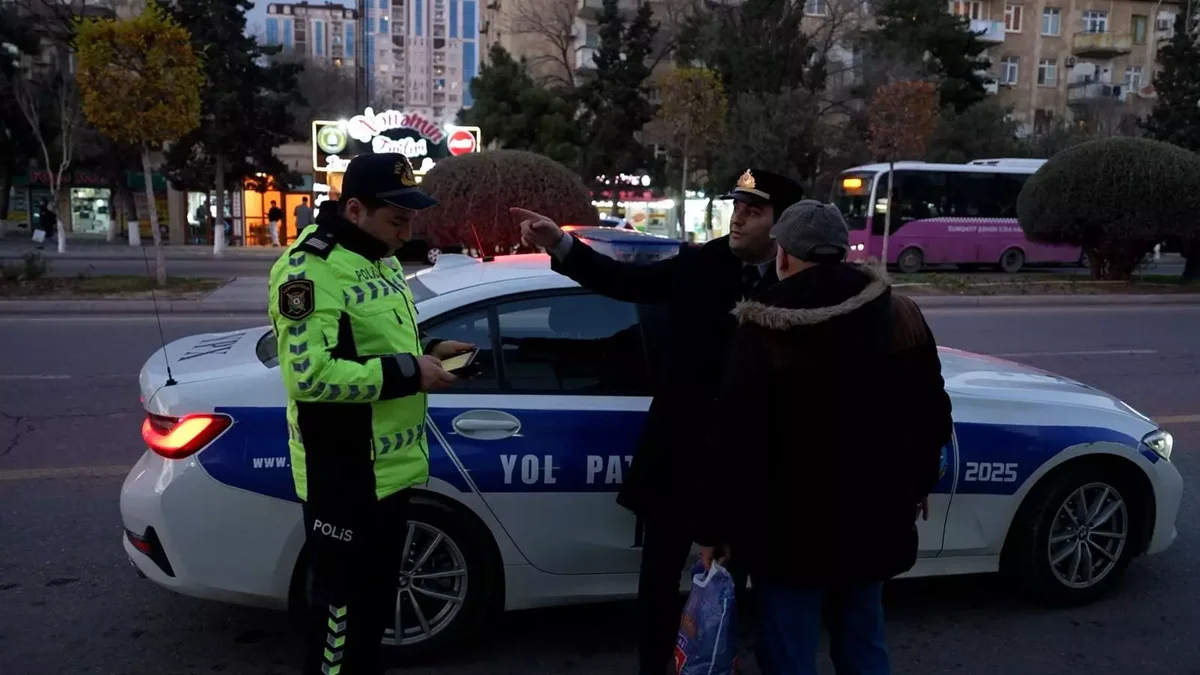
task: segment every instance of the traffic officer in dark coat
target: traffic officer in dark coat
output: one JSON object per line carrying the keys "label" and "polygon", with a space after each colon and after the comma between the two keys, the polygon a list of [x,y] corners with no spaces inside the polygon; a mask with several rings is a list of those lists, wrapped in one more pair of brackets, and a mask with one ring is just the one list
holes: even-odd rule
{"label": "traffic officer in dark coat", "polygon": [[664,379],[654,398],[635,456],[618,495],[618,503],[636,513],[644,523],[643,554],[638,595],[644,622],[639,641],[640,675],[663,675],[670,663],[680,614],[680,579],[694,540],[685,526],[686,501],[704,497],[694,493],[695,466],[689,454],[703,439],[705,427],[697,412],[707,410],[720,380],[720,368],[735,322],[730,312],[737,302],[755,296],[775,283],[775,244],[768,233],[782,211],[803,197],[803,189],[794,179],[752,168],[741,175],[734,189],[722,198],[735,200],[729,234],[698,247],[682,246],[677,256],[650,264],[620,262],[597,252],[542,215],[520,208],[510,209],[522,228],[524,243],[546,249],[552,255],[552,268],[596,292],[618,300],[641,304],[664,304],[668,310],[672,349],[668,355]]}

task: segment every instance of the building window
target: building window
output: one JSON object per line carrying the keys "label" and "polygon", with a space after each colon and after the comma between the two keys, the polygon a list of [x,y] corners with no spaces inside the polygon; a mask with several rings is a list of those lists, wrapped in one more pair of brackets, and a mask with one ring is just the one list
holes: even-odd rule
{"label": "building window", "polygon": [[279,35],[279,20],[275,18],[267,18],[265,23],[266,31],[266,43],[269,45],[276,45],[280,44]]}
{"label": "building window", "polygon": [[459,0],[451,0],[449,7],[449,38],[459,38]]}
{"label": "building window", "polygon": [[414,28],[414,35],[417,37],[422,37],[424,28],[424,7],[426,3],[426,0],[416,0],[414,7],[415,7]]}
{"label": "building window", "polygon": [[314,22],[315,24],[315,52],[317,56],[325,56],[325,43],[324,22],[318,20]]}
{"label": "building window", "polygon": [[477,3],[473,0],[464,0],[463,5],[462,38],[468,40],[473,40],[477,39]]}
{"label": "building window", "polygon": [[288,19],[283,21],[283,46],[289,49],[293,47],[293,27],[292,20]]}
{"label": "building window", "polygon": [[1006,56],[1001,59],[1001,70],[1000,79],[1001,83],[1009,85],[1016,85],[1018,81],[1019,71],[1019,57],[1015,56]]}
{"label": "building window", "polygon": [[376,21],[374,17],[368,17],[366,25],[366,31],[368,34],[372,34],[376,33]]}
{"label": "building window", "polygon": [[1055,60],[1047,59],[1041,59],[1038,66],[1037,80],[1037,84],[1041,86],[1052,87],[1056,86],[1057,78],[1057,64]]}
{"label": "building window", "polygon": [[356,54],[355,49],[355,32],[352,30],[348,30],[345,35],[345,53],[351,58],[355,58]]}
{"label": "building window", "polygon": [[386,15],[379,18],[379,32],[382,34],[386,34],[390,33],[389,19]]}
{"label": "building window", "polygon": [[1148,17],[1143,15],[1133,15],[1131,24],[1132,41],[1136,44],[1145,44],[1147,39],[1148,25]]}
{"label": "building window", "polygon": [[1041,31],[1043,36],[1057,36],[1061,34],[1061,9],[1054,7],[1048,7],[1043,10]]}
{"label": "building window", "polygon": [[974,20],[981,20],[985,18],[985,11],[983,3],[978,1],[962,0],[953,0],[950,4],[950,13],[959,16]]}
{"label": "building window", "polygon": [[1004,10],[1005,20],[1005,26],[1006,32],[1020,33],[1022,25],[1022,15],[1023,7],[1019,5],[1006,5]]}
{"label": "building window", "polygon": [[1108,24],[1108,14],[1106,11],[1092,10],[1083,11],[1082,18],[1082,32],[1087,33],[1103,33],[1107,32]]}
{"label": "building window", "polygon": [[1126,69],[1124,77],[1124,85],[1127,90],[1132,91],[1138,91],[1143,85],[1143,66],[1130,66]]}
{"label": "building window", "polygon": [[828,5],[827,0],[806,0],[804,7],[804,14],[811,16],[824,16],[828,15]]}
{"label": "building window", "polygon": [[[479,64],[475,42],[464,42],[462,46],[462,57],[463,81],[469,83],[473,80],[477,73]],[[463,102],[464,106],[469,107],[473,104],[473,100],[469,86],[465,88],[463,96]]]}

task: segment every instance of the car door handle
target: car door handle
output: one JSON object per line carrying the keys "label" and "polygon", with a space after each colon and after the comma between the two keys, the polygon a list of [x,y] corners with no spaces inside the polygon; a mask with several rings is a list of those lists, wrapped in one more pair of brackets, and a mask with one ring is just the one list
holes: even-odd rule
{"label": "car door handle", "polygon": [[519,435],[521,428],[520,420],[505,412],[493,410],[472,410],[459,415],[453,420],[452,425],[455,433],[462,436],[478,440],[498,440]]}

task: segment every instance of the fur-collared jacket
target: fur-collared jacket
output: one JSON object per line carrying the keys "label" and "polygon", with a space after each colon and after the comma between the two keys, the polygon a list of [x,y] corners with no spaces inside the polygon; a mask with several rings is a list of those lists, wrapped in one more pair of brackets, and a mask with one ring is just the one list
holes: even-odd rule
{"label": "fur-collared jacket", "polygon": [[818,265],[786,278],[756,300],[740,302],[732,312],[738,321],[706,442],[694,460],[703,476],[691,522],[698,543],[731,545],[731,561],[755,580],[811,586],[881,581],[911,569],[917,557],[917,504],[933,490],[939,478],[941,450],[951,439],[951,411],[934,338],[915,302],[892,293],[886,274],[865,266],[841,263]]}

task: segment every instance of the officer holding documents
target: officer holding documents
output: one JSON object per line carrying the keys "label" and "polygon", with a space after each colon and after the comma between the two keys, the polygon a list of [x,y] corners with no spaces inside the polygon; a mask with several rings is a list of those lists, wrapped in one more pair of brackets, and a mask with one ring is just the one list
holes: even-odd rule
{"label": "officer holding documents", "polygon": [[415,306],[401,270],[384,263],[411,237],[413,215],[439,203],[419,188],[407,156],[383,153],[356,156],[345,171],[336,217],[324,218],[304,229],[271,269],[268,308],[278,344],[280,368],[287,392],[290,460],[296,491],[303,504],[306,550],[312,582],[303,671],[306,675],[382,675],[381,640],[394,615],[411,487],[427,483],[430,474],[425,426],[427,392],[450,386],[457,377],[442,367],[442,360],[474,350],[474,345],[423,337],[419,331]]}

